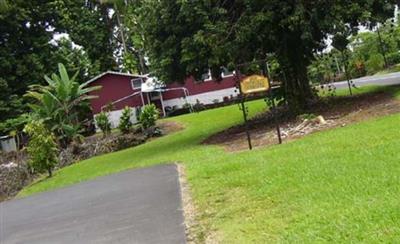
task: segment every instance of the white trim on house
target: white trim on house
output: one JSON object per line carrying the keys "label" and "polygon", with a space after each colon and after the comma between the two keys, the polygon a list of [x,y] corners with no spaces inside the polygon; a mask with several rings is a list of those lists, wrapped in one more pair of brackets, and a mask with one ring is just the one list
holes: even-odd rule
{"label": "white trim on house", "polygon": [[107,71],[105,72],[100,74],[93,78],[88,81],[88,83],[91,83],[100,78],[108,74],[111,74],[124,76],[138,78],[146,78],[146,76],[133,74],[124,73],[120,72],[112,71]]}
{"label": "white trim on house", "polygon": [[[235,97],[237,96],[236,89],[235,87],[230,87],[232,88],[228,88],[199,94],[194,95],[190,95],[186,97],[187,102],[193,105],[194,104],[199,100],[200,103],[206,104],[210,104],[214,103],[214,100],[217,99],[221,102],[222,102],[224,97],[230,97],[231,95]],[[166,100],[164,100],[164,105],[167,106],[171,107],[171,108],[175,106],[180,108],[185,104],[185,100],[182,96],[181,98],[177,98]]]}
{"label": "white trim on house", "polygon": [[[118,127],[120,119],[122,115],[123,109],[119,110],[116,110],[107,112],[109,121],[111,124],[111,128],[113,129]],[[132,114],[130,120],[133,124],[137,123],[138,122],[137,120],[136,109],[134,108],[132,108]],[[96,128],[96,131],[100,131],[100,130],[97,126],[97,124],[95,124]],[[99,114],[95,114],[94,117],[95,117]]]}
{"label": "white trim on house", "polygon": [[[219,102],[222,102],[224,97],[230,97],[232,96],[237,97],[236,88],[228,88],[194,95],[190,95],[185,98],[185,97],[176,98],[167,100],[162,100],[164,108],[168,106],[172,108],[175,106],[181,108],[186,102],[192,105],[197,103],[197,99],[201,103],[206,104],[210,104],[214,103],[214,100],[218,99]],[[123,109],[119,110],[116,110],[108,112],[109,116],[109,120],[112,128],[116,128],[118,126],[120,118],[122,114]],[[136,111],[133,107],[133,110],[131,120],[132,123],[137,123],[136,115]],[[138,92],[134,95],[143,94],[140,92]],[[147,95],[150,93],[146,93]],[[98,114],[94,115],[95,116]]]}

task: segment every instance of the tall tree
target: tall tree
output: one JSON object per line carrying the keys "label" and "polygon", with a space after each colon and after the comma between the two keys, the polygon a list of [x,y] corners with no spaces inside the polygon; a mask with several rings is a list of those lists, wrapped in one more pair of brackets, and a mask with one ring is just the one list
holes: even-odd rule
{"label": "tall tree", "polygon": [[95,62],[93,63],[90,59],[87,53],[83,47],[76,46],[70,39],[63,37],[56,41],[55,44],[57,48],[52,54],[51,59],[61,63],[65,64],[67,70],[71,73],[78,73],[76,80],[77,82],[82,83],[88,80],[92,77],[98,74],[100,70],[98,66],[99,64]]}
{"label": "tall tree", "polygon": [[144,1],[134,0],[99,0],[99,2],[106,6],[110,7],[112,15],[112,22],[116,24],[114,38],[119,44],[117,48],[119,49],[121,54],[119,58],[121,62],[122,70],[128,72],[139,73],[143,74],[148,72],[145,61],[144,40],[142,24],[138,19],[142,10],[141,6],[144,5]]}
{"label": "tall tree", "polygon": [[326,47],[325,40],[329,35],[341,31],[346,26],[355,31],[359,25],[375,21],[373,17],[386,18],[392,15],[396,0],[360,0],[356,1],[340,0],[330,3],[320,0],[307,1],[251,0],[237,0],[233,1],[148,1],[141,17],[144,24],[150,59],[152,66],[165,81],[183,80],[188,75],[198,76],[210,67],[214,76],[221,74],[220,67],[233,63],[241,63],[263,58],[270,52],[275,53],[277,58],[286,77],[284,81],[287,102],[295,109],[304,109],[314,96],[307,75],[307,68],[313,59],[316,51],[321,50]]}
{"label": "tall tree", "polygon": [[[30,84],[43,84],[42,77],[55,71],[54,64],[60,62],[66,63],[67,67],[75,70],[80,69],[80,82],[90,76],[109,69],[118,69],[114,58],[115,44],[112,39],[114,25],[110,22],[109,9],[103,7],[95,1],[77,0],[52,0],[48,1],[40,0],[25,1],[19,0],[14,1],[0,0],[0,86],[1,90],[0,99],[0,121],[17,116],[27,109],[26,102],[22,97]],[[54,36],[61,33],[68,33],[71,41],[54,44]],[[81,47],[80,51],[72,47],[72,42]],[[90,68],[87,67],[89,62]]]}
{"label": "tall tree", "polygon": [[118,68],[114,58],[115,44],[113,41],[113,29],[115,25],[110,18],[109,7],[102,5],[97,0],[57,0],[56,10],[60,15],[60,21],[58,21],[57,25],[60,30],[68,33],[71,39],[74,43],[83,47],[93,64],[99,67],[100,71],[113,70],[117,70]]}
{"label": "tall tree", "polygon": [[28,85],[36,83],[41,83],[43,75],[51,70],[51,60],[48,58],[55,47],[49,43],[53,36],[54,28],[52,28],[58,19],[58,15],[53,11],[54,7],[54,1],[47,1],[35,0],[29,1],[17,0],[15,1],[6,1],[6,9],[0,12],[0,84],[1,88],[0,103],[0,121],[20,114],[24,109],[23,102],[21,97],[25,92]]}

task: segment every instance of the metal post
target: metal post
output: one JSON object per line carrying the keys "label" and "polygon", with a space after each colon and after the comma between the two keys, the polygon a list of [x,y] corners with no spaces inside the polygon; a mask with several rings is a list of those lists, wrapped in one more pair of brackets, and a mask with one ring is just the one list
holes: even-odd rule
{"label": "metal post", "polygon": [[235,71],[235,72],[237,83],[236,81],[239,91],[241,103],[241,108],[243,115],[245,125],[245,129],[247,137],[248,142],[249,150],[252,150],[252,147],[251,138],[248,125],[247,112],[244,102],[244,95],[242,92],[240,84],[240,74],[238,69],[236,66]]}
{"label": "metal post", "polygon": [[269,72],[267,72],[266,67],[268,65],[266,59],[265,62],[262,63],[262,71],[263,75],[267,78],[269,86],[269,91],[268,89],[269,96],[272,106],[272,113],[274,120],[276,128],[277,135],[279,144],[282,144],[282,141],[280,128],[279,123],[276,117],[276,112],[275,114],[276,108],[275,101],[272,95],[271,78],[270,80]]}
{"label": "metal post", "polygon": [[142,108],[145,104],[143,94],[143,92],[140,92],[142,104]]}
{"label": "metal post", "polygon": [[162,93],[163,92],[159,91],[160,99],[163,112],[164,118],[166,115],[163,99]]}
{"label": "metal post", "polygon": [[347,59],[344,54],[344,51],[340,52],[342,53],[342,57],[344,62],[345,73],[347,81],[349,91],[351,96],[353,95],[352,92],[350,81],[350,78],[348,72]]}

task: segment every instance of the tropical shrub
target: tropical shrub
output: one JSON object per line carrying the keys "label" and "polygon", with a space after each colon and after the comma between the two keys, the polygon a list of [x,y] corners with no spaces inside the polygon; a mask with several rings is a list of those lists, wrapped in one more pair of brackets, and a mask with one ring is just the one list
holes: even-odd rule
{"label": "tropical shrub", "polygon": [[15,118],[11,118],[4,121],[0,123],[0,133],[1,135],[10,134],[10,132],[16,131],[19,132],[23,130],[28,121],[29,117],[27,114],[21,114],[21,115]]}
{"label": "tropical shrub", "polygon": [[88,106],[87,101],[98,96],[89,95],[90,92],[100,89],[102,87],[98,86],[88,87],[89,82],[80,84],[75,80],[78,73],[76,73],[71,79],[69,76],[63,64],[58,64],[58,70],[59,74],[52,74],[51,78],[47,76],[44,77],[47,84],[46,86],[38,85],[34,85],[30,86],[30,90],[25,96],[33,99],[34,103],[28,104],[36,116],[43,121],[47,128],[53,132],[57,138],[61,146],[66,147],[74,138],[79,137],[80,127],[79,109],[83,106]]}
{"label": "tropical shrub", "polygon": [[372,54],[366,63],[366,68],[368,73],[371,74],[372,74],[379,71],[380,70],[384,67],[384,59],[382,55],[380,54],[374,54],[373,56]]}
{"label": "tropical shrub", "polygon": [[108,113],[103,111],[102,112],[95,116],[95,119],[97,127],[102,131],[104,136],[108,135],[111,131],[111,124],[109,120]]}
{"label": "tropical shrub", "polygon": [[151,104],[144,106],[140,115],[140,122],[143,128],[146,129],[147,129],[155,125],[157,120],[159,116],[159,112],[154,104]]}
{"label": "tropical shrub", "polygon": [[133,110],[129,107],[127,106],[123,109],[122,113],[118,127],[121,132],[125,134],[129,133],[131,130],[133,125],[131,121],[132,111]]}
{"label": "tropical shrub", "polygon": [[398,64],[400,63],[400,52],[392,52],[394,53],[390,53],[386,55],[387,60],[389,64],[393,65]]}
{"label": "tropical shrub", "polygon": [[27,146],[27,150],[29,157],[29,165],[35,172],[39,173],[48,172],[49,177],[53,176],[52,175],[52,170],[58,161],[58,150],[56,140],[54,134],[49,131],[44,125],[43,121],[32,120],[25,126],[24,131],[28,134],[30,138]]}

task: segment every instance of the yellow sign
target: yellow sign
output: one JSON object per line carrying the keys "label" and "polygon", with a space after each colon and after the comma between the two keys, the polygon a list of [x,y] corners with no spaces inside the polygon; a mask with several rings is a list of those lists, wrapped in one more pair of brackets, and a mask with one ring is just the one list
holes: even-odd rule
{"label": "yellow sign", "polygon": [[241,90],[243,94],[247,94],[259,92],[266,91],[269,89],[269,85],[268,78],[265,77],[260,75],[254,75],[247,77],[240,82],[240,84]]}

